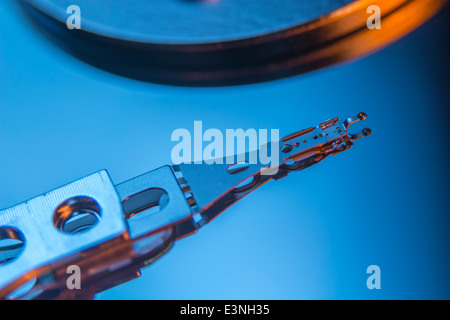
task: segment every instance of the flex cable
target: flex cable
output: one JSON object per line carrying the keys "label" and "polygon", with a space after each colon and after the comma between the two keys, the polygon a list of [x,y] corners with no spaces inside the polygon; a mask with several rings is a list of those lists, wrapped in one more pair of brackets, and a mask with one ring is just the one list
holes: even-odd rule
{"label": "flex cable", "polygon": [[[97,293],[140,276],[140,269],[151,264],[169,250],[175,241],[192,234],[211,221],[231,205],[269,180],[277,180],[286,176],[291,172],[305,169],[323,160],[328,156],[337,154],[350,148],[354,141],[370,134],[370,128],[355,134],[348,132],[350,125],[367,117],[363,112],[356,116],[343,120],[335,118],[310,128],[296,132],[260,148],[279,152],[279,163],[268,166],[251,153],[260,151],[252,151],[238,157],[239,162],[228,164],[225,158],[210,164],[185,164],[161,167],[115,186],[106,171],[101,171],[0,212],[0,240],[10,240],[12,245],[3,247],[0,251],[0,298],[29,299],[90,299]],[[80,269],[82,287],[78,290],[69,287],[67,270],[74,266]],[[25,287],[26,291],[17,293]]]}

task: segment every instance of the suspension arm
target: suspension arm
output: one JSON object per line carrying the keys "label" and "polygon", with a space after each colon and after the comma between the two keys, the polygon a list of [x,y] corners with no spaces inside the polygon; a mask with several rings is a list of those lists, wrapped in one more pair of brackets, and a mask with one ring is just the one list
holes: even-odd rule
{"label": "suspension arm", "polygon": [[[355,134],[347,132],[350,125],[367,117],[363,112],[354,117],[345,119],[334,118],[310,128],[296,132],[238,157],[239,161],[230,164],[227,158],[215,160],[212,164],[184,164],[161,167],[115,186],[106,171],[101,171],[12,207],[0,211],[0,240],[11,243],[0,248],[0,299],[91,299],[97,293],[138,277],[142,268],[149,265],[168,251],[175,241],[192,234],[211,221],[232,204],[270,180],[277,180],[286,176],[291,172],[305,169],[321,161],[330,155],[334,155],[350,148],[354,141],[370,134],[370,128]],[[264,149],[278,152],[279,163],[264,164],[254,155]],[[74,290],[68,284],[68,270],[74,266],[80,269],[81,290]]]}

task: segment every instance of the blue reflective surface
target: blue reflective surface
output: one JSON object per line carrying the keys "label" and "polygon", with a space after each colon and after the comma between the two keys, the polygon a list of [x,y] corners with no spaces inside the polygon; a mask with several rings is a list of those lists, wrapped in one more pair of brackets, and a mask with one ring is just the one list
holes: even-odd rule
{"label": "blue reflective surface", "polygon": [[[448,46],[442,42],[449,37],[444,14],[387,49],[362,60],[301,76],[263,84],[226,88],[180,88],[143,83],[114,76],[79,62],[55,47],[33,28],[10,0],[0,0],[0,208],[7,207],[103,168],[107,168],[116,184],[170,162],[171,132],[178,128],[192,129],[194,120],[202,120],[204,128],[279,128],[281,136],[316,124],[335,116],[351,116],[362,110],[370,116],[364,124],[372,128],[372,135],[355,143],[353,148],[305,171],[265,185],[236,204],[195,235],[178,242],[172,251],[143,272],[141,278],[100,294],[99,299],[337,299],[450,298],[449,258],[448,151],[448,132],[449,108]],[[373,263],[381,267],[381,290],[368,290],[366,268]]]}
{"label": "blue reflective surface", "polygon": [[[277,0],[275,7],[273,0],[229,0],[225,1],[209,0],[196,1],[188,0],[133,0],[132,5],[124,5],[120,1],[112,0],[77,0],[75,4],[82,8],[83,29],[95,33],[104,34],[106,29],[108,35],[124,39],[131,39],[141,41],[172,43],[192,43],[224,41],[234,40],[277,31],[311,20],[319,16],[326,14],[356,0]],[[75,3],[71,0],[25,0],[43,11],[48,12],[54,17],[61,21],[67,20],[66,8]],[[274,6],[278,12],[274,14]]]}

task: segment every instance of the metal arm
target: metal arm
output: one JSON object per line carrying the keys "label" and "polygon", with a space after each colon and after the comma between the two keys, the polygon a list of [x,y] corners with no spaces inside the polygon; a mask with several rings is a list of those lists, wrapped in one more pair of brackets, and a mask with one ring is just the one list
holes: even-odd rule
{"label": "metal arm", "polygon": [[[316,127],[293,133],[276,142],[271,142],[279,153],[279,164],[270,166],[248,160],[258,158],[247,152],[239,163],[227,164],[226,158],[213,164],[186,164],[162,167],[114,186],[106,171],[99,172],[0,212],[0,239],[11,244],[0,248],[0,298],[41,299],[90,299],[97,293],[140,276],[140,269],[150,264],[168,251],[175,241],[193,233],[213,219],[232,204],[271,179],[278,180],[293,171],[303,170],[321,161],[326,157],[346,150],[352,146],[353,141],[370,134],[369,128],[353,135],[347,131],[351,123],[366,119],[365,113],[360,113],[355,117],[341,121],[338,117],[322,123]],[[74,265],[81,269],[82,290],[70,290],[67,285],[67,268]],[[25,286],[31,287],[26,292],[16,293]],[[261,148],[270,148],[266,145]]]}

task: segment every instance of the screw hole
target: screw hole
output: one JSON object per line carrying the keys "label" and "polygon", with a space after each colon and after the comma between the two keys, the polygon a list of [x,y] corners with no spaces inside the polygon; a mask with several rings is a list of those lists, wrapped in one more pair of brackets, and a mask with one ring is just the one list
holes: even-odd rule
{"label": "screw hole", "polygon": [[72,234],[76,234],[90,230],[100,221],[101,215],[100,207],[96,201],[90,197],[80,196],[66,200],[58,206],[53,215],[53,220],[55,227],[63,233]]}
{"label": "screw hole", "polygon": [[25,239],[21,232],[14,228],[10,227],[0,227],[0,266],[9,263],[14,260],[18,258],[24,249],[25,243]]}

